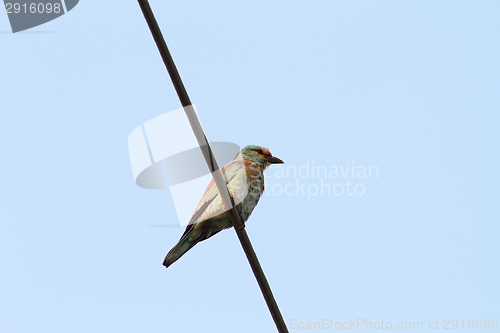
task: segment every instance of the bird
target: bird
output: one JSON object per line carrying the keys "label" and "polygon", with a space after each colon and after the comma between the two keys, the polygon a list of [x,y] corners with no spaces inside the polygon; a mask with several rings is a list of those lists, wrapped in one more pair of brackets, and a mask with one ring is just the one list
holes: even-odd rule
{"label": "bird", "polygon": [[[243,223],[241,228],[245,228],[245,223],[248,219],[264,191],[264,178],[263,173],[266,168],[272,164],[280,164],[285,163],[280,159],[273,156],[268,149],[255,145],[248,145],[240,151],[230,164],[221,169],[229,191],[235,203],[240,219]],[[180,258],[198,243],[211,237],[223,230],[233,227],[230,217],[229,211],[225,211],[217,188],[212,179],[193,214],[185,230],[177,244],[170,250],[163,261],[163,265],[167,268]]]}

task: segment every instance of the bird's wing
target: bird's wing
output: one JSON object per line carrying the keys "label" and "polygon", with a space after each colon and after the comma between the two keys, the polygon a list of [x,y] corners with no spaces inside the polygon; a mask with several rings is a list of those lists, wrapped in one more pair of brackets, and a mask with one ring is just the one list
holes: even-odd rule
{"label": "bird's wing", "polygon": [[[192,231],[198,223],[220,215],[225,211],[223,207],[222,200],[219,194],[217,187],[212,179],[207,187],[205,192],[190,220],[190,221],[181,239]],[[241,203],[248,192],[245,166],[242,160],[235,159],[235,160],[223,168],[221,171],[226,176],[230,192],[233,197],[235,204]]]}
{"label": "bird's wing", "polygon": [[[212,179],[208,186],[193,215],[189,223],[190,224],[194,224],[218,215],[224,212],[224,210],[221,197],[213,179]],[[227,179],[229,190],[234,199],[236,204],[242,201],[246,195],[247,185],[245,167],[243,161],[235,160],[222,169],[223,174]]]}

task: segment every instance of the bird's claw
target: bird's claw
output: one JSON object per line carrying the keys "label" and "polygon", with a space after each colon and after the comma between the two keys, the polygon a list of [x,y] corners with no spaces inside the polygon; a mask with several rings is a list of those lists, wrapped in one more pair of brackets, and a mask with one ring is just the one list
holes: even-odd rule
{"label": "bird's claw", "polygon": [[237,230],[241,230],[245,228],[246,224],[245,226],[245,223],[242,223],[237,229]]}

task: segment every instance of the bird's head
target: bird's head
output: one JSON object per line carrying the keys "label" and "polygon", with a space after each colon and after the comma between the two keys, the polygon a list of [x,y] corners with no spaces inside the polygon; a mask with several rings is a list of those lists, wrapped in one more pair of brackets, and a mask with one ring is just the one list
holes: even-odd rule
{"label": "bird's head", "polygon": [[268,149],[259,146],[253,145],[249,145],[240,150],[245,160],[258,164],[261,168],[265,169],[271,164],[283,164],[284,162],[280,159],[276,157],[272,156],[272,155]]}

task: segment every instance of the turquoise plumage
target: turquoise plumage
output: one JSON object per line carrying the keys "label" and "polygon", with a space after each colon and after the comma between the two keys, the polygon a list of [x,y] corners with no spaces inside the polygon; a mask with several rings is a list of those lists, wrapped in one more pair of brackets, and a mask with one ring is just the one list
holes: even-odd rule
{"label": "turquoise plumage", "polygon": [[[258,146],[250,145],[243,148],[233,161],[221,170],[227,179],[229,191],[233,198],[240,218],[245,223],[257,204],[264,190],[264,179],[263,172],[270,164],[285,163],[280,159],[273,156],[268,149]],[[220,195],[212,178],[190,221],[179,241],[169,252],[164,259],[163,265],[168,267],[198,243],[211,237],[222,230],[232,227],[228,212],[224,211]]]}

